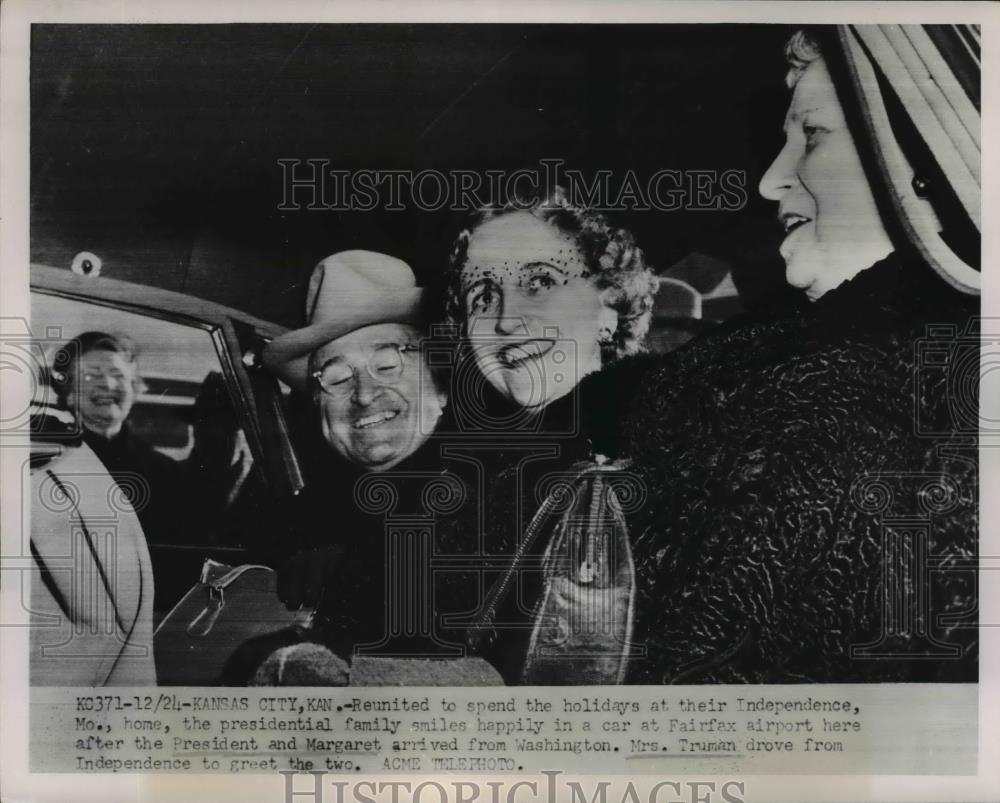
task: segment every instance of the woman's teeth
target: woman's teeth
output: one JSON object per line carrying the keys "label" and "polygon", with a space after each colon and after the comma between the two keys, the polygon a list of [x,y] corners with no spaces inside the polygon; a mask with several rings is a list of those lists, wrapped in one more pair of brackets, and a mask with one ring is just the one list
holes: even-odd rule
{"label": "woman's teeth", "polygon": [[810,218],[800,215],[790,213],[782,216],[781,221],[786,235],[795,229],[811,220]]}
{"label": "woman's teeth", "polygon": [[508,367],[513,367],[524,361],[542,356],[552,348],[554,342],[550,340],[533,340],[503,348],[499,354],[500,361]]}
{"label": "woman's teeth", "polygon": [[362,429],[369,428],[393,419],[398,416],[398,411],[386,411],[375,414],[358,419],[353,425],[355,429]]}

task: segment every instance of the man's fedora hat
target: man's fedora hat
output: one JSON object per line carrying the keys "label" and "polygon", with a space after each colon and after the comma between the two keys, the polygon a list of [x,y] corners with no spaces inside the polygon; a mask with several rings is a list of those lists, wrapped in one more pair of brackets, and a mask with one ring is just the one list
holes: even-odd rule
{"label": "man's fedora hat", "polygon": [[293,388],[303,391],[306,387],[309,355],[325,344],[360,328],[381,323],[420,324],[423,288],[418,287],[412,269],[403,261],[384,254],[361,250],[352,250],[337,253],[322,260],[312,272],[307,293],[305,327],[281,335],[268,344],[263,355],[265,365]]}

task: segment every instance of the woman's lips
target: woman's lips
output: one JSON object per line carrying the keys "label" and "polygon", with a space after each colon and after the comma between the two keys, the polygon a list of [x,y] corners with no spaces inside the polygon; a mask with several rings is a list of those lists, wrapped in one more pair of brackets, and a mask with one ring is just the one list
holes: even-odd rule
{"label": "woman's lips", "polygon": [[538,359],[548,353],[555,346],[555,341],[550,339],[533,339],[503,347],[498,353],[498,359],[503,366],[509,368],[515,368],[530,360]]}
{"label": "woman's lips", "polygon": [[808,218],[801,218],[790,226],[786,228],[787,233],[779,248],[779,252],[786,263],[787,264],[791,258],[795,243],[801,236],[801,232],[807,228],[807,225],[812,223],[812,220]]}

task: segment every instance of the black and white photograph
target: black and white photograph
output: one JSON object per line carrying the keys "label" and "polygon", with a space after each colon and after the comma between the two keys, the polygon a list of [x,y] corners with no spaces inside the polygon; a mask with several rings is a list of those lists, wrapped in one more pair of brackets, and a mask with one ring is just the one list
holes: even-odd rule
{"label": "black and white photograph", "polygon": [[[990,492],[980,459],[995,442],[987,365],[994,344],[982,297],[982,27],[956,6],[955,22],[788,21],[760,12],[756,22],[712,18],[651,23],[616,18],[610,3],[604,15],[544,21],[32,21],[26,42],[26,315],[4,315],[3,369],[30,383],[30,401],[2,419],[20,488],[4,487],[4,506],[19,507],[20,530],[4,534],[5,618],[19,623],[32,710],[30,756],[35,772],[157,772],[192,766],[219,772],[329,771],[528,771],[524,750],[552,769],[616,767],[616,773],[727,772],[788,749],[788,771],[975,775],[984,623],[980,503]],[[929,699],[961,720],[939,758],[939,728],[906,701]],[[865,764],[866,745],[912,718],[914,735]],[[721,781],[707,800],[758,799]],[[41,745],[64,739],[57,761]]]}

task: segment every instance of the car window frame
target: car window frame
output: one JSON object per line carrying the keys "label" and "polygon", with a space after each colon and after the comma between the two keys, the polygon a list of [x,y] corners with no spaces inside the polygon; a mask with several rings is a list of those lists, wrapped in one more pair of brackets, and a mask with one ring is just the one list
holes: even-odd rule
{"label": "car window frame", "polygon": [[82,276],[67,270],[31,262],[29,274],[30,291],[98,305],[203,330],[211,339],[239,425],[243,428],[255,460],[259,461],[265,481],[280,498],[297,494],[302,488],[302,476],[290,440],[280,401],[277,381],[267,373],[258,356],[266,342],[286,331],[284,327],[199,297],[106,277]]}

